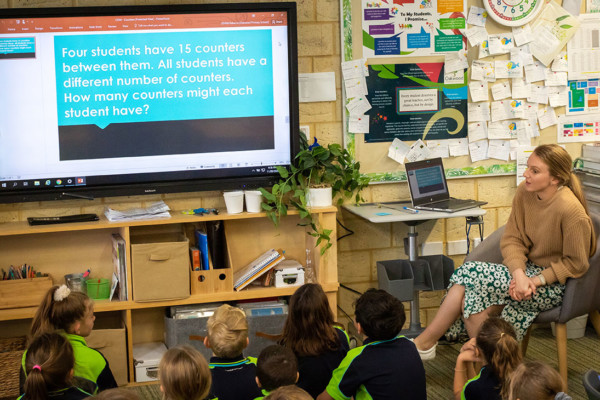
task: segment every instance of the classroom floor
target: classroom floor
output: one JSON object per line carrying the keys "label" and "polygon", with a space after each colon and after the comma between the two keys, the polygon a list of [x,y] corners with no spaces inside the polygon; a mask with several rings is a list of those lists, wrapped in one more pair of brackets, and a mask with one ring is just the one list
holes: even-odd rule
{"label": "classroom floor", "polygon": [[[586,336],[580,339],[572,339],[568,341],[569,395],[575,400],[583,400],[587,399],[582,383],[582,375],[589,369],[600,371],[600,340],[592,328],[588,327],[586,331]],[[436,360],[425,363],[427,378],[427,391],[429,400],[452,400],[453,371],[456,359],[460,349],[461,344],[438,346]],[[527,353],[527,359],[543,361],[556,368],[557,366],[555,341],[549,326],[537,326],[535,330],[532,332]],[[149,385],[130,388],[138,392],[142,400],[160,400],[161,396],[158,385]]]}

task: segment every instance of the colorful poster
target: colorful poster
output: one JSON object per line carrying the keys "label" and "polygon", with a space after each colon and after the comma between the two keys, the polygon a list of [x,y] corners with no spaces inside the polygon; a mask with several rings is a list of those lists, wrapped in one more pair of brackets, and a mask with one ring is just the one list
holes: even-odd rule
{"label": "colorful poster", "polygon": [[421,64],[404,64],[370,65],[367,79],[368,97],[372,107],[367,113],[370,117],[370,130],[365,136],[365,142],[390,142],[395,138],[405,141],[450,139],[467,137],[467,107],[468,87],[466,83],[466,74],[462,84],[444,84],[444,63],[423,63]]}
{"label": "colorful poster", "polygon": [[582,142],[600,141],[600,117],[596,115],[568,116],[563,115],[558,118],[557,131],[557,143]]}
{"label": "colorful poster", "polygon": [[362,0],[363,57],[368,58],[382,56],[426,56],[462,50],[466,50],[466,38],[461,34],[460,29],[466,29],[466,1],[462,0]]}
{"label": "colorful poster", "polygon": [[597,78],[590,80],[583,80],[569,81],[568,88],[568,104],[566,110],[568,115],[577,114],[593,114],[600,112],[599,98],[600,82]]}

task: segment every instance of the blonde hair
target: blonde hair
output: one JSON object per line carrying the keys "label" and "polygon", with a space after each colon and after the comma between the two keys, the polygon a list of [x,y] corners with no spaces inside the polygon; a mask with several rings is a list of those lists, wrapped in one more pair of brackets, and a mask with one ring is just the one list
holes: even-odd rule
{"label": "blonde hair", "polygon": [[[548,144],[539,146],[534,149],[533,153],[543,161],[548,167],[550,175],[559,181],[559,186],[568,186],[580,202],[589,216],[589,211],[579,178],[572,172],[572,168],[573,164],[572,159],[568,152],[562,147],[556,144]],[[592,225],[592,233],[589,256],[595,255],[596,250],[596,235]]]}
{"label": "blonde hair", "polygon": [[203,400],[209,393],[212,381],[211,374],[208,363],[199,351],[188,345],[181,345],[169,349],[163,356],[159,364],[159,377],[163,393],[163,399],[168,400]]}
{"label": "blonde hair", "polygon": [[313,400],[310,394],[301,388],[300,388],[295,385],[289,385],[280,387],[273,391],[267,396],[263,400]]}
{"label": "blonde hair", "polygon": [[554,400],[556,395],[562,391],[563,385],[562,379],[558,372],[546,364],[538,361],[531,361],[520,364],[510,376],[507,383],[503,389],[503,400],[514,400],[518,399],[525,400]]}
{"label": "blonde hair", "polygon": [[239,308],[231,306],[227,304],[222,304],[207,321],[208,337],[210,347],[216,356],[226,358],[233,358],[240,355],[247,344],[248,332],[248,324],[244,311]]}
{"label": "blonde hair", "polygon": [[48,333],[57,330],[63,330],[69,333],[73,333],[71,330],[73,324],[83,318],[91,302],[90,298],[85,293],[74,291],[67,291],[67,295],[59,300],[55,300],[55,292],[60,288],[67,289],[57,285],[49,289],[37,310],[32,322],[29,336],[34,337],[42,333]]}

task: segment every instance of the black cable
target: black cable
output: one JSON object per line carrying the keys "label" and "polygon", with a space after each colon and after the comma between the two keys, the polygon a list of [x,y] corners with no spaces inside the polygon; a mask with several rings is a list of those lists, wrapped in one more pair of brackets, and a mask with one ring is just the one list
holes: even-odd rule
{"label": "black cable", "polygon": [[360,292],[345,285],[340,283],[339,285],[343,288],[356,294],[360,295],[364,294]]}
{"label": "black cable", "polygon": [[349,233],[347,233],[337,238],[338,243],[341,239],[354,234],[355,232],[345,226],[341,223],[339,219],[336,218],[336,222],[344,229]]}

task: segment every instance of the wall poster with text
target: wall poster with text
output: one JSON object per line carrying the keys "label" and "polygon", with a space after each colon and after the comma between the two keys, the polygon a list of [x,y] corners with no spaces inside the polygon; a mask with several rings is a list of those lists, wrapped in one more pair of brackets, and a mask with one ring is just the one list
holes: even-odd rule
{"label": "wall poster with text", "polygon": [[384,57],[397,56],[426,56],[451,52],[466,50],[466,39],[458,30],[466,28],[466,0],[362,0],[363,57],[368,58],[380,56]]}
{"label": "wall poster with text", "polygon": [[454,139],[467,137],[467,103],[468,91],[465,77],[462,84],[444,84],[444,63],[421,63],[419,64],[400,64],[370,65],[367,79],[368,99],[372,107],[367,113],[370,118],[369,133],[365,134],[365,142],[386,142],[397,138],[404,141]]}

